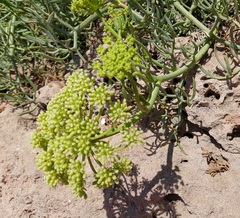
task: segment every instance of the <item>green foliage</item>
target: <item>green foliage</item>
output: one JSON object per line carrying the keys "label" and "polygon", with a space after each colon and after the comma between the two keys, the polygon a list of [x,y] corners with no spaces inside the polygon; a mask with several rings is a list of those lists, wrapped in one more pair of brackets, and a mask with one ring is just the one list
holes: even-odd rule
{"label": "green foliage", "polygon": [[82,14],[75,15],[70,9],[71,1],[56,0],[52,1],[21,0],[17,1],[9,0],[11,1],[0,1],[1,10],[0,27],[0,97],[5,100],[13,104],[22,106],[30,103],[34,103],[36,90],[43,85],[47,77],[52,77],[55,75],[60,75],[66,68],[71,69],[77,68],[74,60],[78,57],[84,61],[86,61],[80,51],[86,47],[85,42],[86,34],[81,32],[90,25],[97,17],[96,15],[91,16],[90,19]]}

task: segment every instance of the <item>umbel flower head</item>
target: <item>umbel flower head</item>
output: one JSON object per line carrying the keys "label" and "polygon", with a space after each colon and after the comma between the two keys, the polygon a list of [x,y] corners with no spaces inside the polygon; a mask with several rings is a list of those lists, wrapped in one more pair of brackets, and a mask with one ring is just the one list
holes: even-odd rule
{"label": "umbel flower head", "polygon": [[95,180],[93,184],[98,187],[106,187],[118,182],[118,178],[122,173],[126,173],[131,167],[131,163],[127,158],[119,156],[118,152],[127,147],[135,142],[140,142],[137,138],[129,138],[131,142],[127,142],[125,133],[123,133],[124,140],[121,146],[112,146],[109,142],[102,139],[104,135],[99,125],[102,114],[106,107],[106,104],[111,105],[109,109],[112,115],[116,111],[116,116],[111,115],[113,122],[121,116],[123,121],[129,119],[130,113],[126,111],[130,110],[125,101],[121,104],[119,101],[114,104],[109,103],[113,94],[108,86],[101,85],[96,85],[93,78],[92,79],[81,70],[74,72],[69,78],[65,86],[49,103],[46,112],[41,112],[37,121],[38,128],[33,132],[32,139],[32,147],[41,149],[36,158],[37,165],[39,169],[44,171],[47,182],[52,186],[56,186],[60,182],[69,185],[72,189],[74,194],[80,197],[87,197],[85,186],[87,176],[85,170],[86,163],[89,163],[94,173]]}
{"label": "umbel flower head", "polygon": [[73,0],[71,4],[71,8],[74,12],[78,12],[92,14],[96,12],[98,10],[102,8],[105,2],[105,0]]}
{"label": "umbel flower head", "polygon": [[100,45],[97,49],[97,51],[99,55],[99,60],[95,61],[93,64],[93,68],[97,71],[99,76],[106,76],[110,78],[115,77],[121,80],[128,76],[129,72],[131,74],[134,69],[140,64],[140,59],[137,50],[134,46],[134,41],[133,37],[129,36],[128,36],[124,42],[122,39],[119,39],[115,42],[111,41],[110,37],[108,36],[104,38],[105,45],[106,44],[107,44],[107,48],[102,45]]}

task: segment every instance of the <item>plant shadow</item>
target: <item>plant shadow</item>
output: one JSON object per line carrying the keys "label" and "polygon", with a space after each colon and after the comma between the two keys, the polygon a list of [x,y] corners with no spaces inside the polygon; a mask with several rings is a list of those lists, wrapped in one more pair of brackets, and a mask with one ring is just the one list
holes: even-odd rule
{"label": "plant shadow", "polygon": [[166,165],[161,165],[161,168],[154,177],[150,180],[143,177],[141,179],[140,176],[138,165],[134,165],[131,171],[128,175],[123,177],[118,185],[115,185],[104,190],[104,204],[103,208],[105,209],[108,218],[116,218],[114,217],[123,218],[152,218],[161,216],[173,218],[180,216],[179,215],[176,210],[175,205],[176,201],[180,201],[186,206],[187,206],[183,199],[175,192],[179,189],[179,187],[184,185],[184,182],[179,174],[180,170],[177,166],[172,167],[172,159],[174,147],[174,143],[170,143],[168,149],[167,160]]}

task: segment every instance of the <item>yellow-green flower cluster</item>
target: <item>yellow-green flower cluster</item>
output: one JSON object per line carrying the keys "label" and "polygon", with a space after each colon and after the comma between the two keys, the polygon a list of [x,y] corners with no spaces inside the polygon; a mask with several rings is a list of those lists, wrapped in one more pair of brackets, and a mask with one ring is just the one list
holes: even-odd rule
{"label": "yellow-green flower cluster", "polygon": [[108,112],[110,119],[117,123],[119,122],[123,122],[127,120],[129,118],[130,114],[129,109],[130,111],[131,107],[127,106],[126,99],[124,99],[122,103],[119,100],[113,103],[111,103],[110,108]]}
{"label": "yellow-green flower cluster", "polygon": [[97,152],[96,153],[96,159],[102,163],[104,165],[110,162],[114,161],[114,158],[117,154],[116,150],[114,148],[109,142],[104,141],[100,141],[96,143]]}
{"label": "yellow-green flower cluster", "polygon": [[104,41],[110,43],[106,46],[100,45],[97,49],[97,51],[99,55],[99,60],[98,60],[93,63],[93,67],[101,77],[106,76],[110,78],[116,77],[117,79],[121,80],[123,79],[133,72],[140,63],[140,59],[138,55],[137,50],[134,46],[134,40],[131,36],[127,36],[126,41],[119,39],[115,42],[109,42],[109,37]]}
{"label": "yellow-green flower cluster", "polygon": [[82,197],[87,198],[87,196],[85,188],[85,182],[86,176],[84,168],[85,166],[85,162],[81,162],[78,160],[71,160],[69,164],[68,174],[69,178],[69,184],[73,191],[78,197]]}
{"label": "yellow-green flower cluster", "polygon": [[92,105],[96,104],[94,105],[104,106],[110,99],[110,95],[111,95],[114,93],[112,92],[109,93],[109,90],[107,86],[104,86],[104,84],[100,84],[99,86],[95,86],[95,89],[90,93],[89,94],[89,100],[91,105]]}
{"label": "yellow-green flower cluster", "polygon": [[92,14],[96,12],[98,10],[102,8],[105,2],[105,0],[73,0],[71,4],[71,8],[74,12],[78,12]]}
{"label": "yellow-green flower cluster", "polygon": [[[130,161],[125,158],[118,157],[119,146],[112,146],[108,141],[97,140],[97,138],[103,134],[99,126],[102,113],[106,110],[106,105],[110,105],[110,116],[114,121],[124,122],[130,115],[128,111],[130,109],[124,100],[122,104],[119,100],[114,104],[110,104],[111,98],[113,92],[109,91],[109,87],[102,85],[95,85],[94,80],[89,78],[82,70],[74,72],[69,78],[65,86],[49,103],[46,112],[41,112],[37,121],[38,128],[33,132],[32,139],[33,147],[41,149],[38,154],[36,160],[38,168],[44,171],[48,183],[52,186],[56,186],[58,182],[69,184],[75,195],[86,198],[85,182],[86,178],[85,169],[86,161],[90,162],[90,166],[94,168],[91,159],[95,161],[95,165],[97,166],[97,170],[93,169],[95,179],[94,184],[99,187],[106,187],[118,181],[118,176],[130,169]],[[123,148],[127,147],[129,143],[125,140],[122,146]],[[134,140],[130,137],[131,142]],[[116,115],[114,117],[114,110]]]}
{"label": "yellow-green flower cluster", "polygon": [[129,8],[116,8],[116,5],[112,4],[110,4],[108,8],[108,13],[109,17],[107,21],[106,20],[107,26],[104,26],[104,32],[108,33],[112,34],[111,33],[108,28],[109,27],[111,27],[114,31],[118,33],[121,32],[121,36],[125,36],[124,37],[129,33],[128,29],[129,30],[130,19],[128,18],[129,16]]}
{"label": "yellow-green flower cluster", "polygon": [[116,184],[120,183],[119,182],[118,175],[120,175],[123,173],[125,173],[131,169],[131,161],[128,159],[124,157],[123,156],[121,160],[119,157],[119,160],[113,162],[113,165],[110,167],[104,167],[98,170],[95,176],[96,181],[95,179],[94,185],[101,188],[103,187],[104,188],[108,187],[115,183]]}
{"label": "yellow-green flower cluster", "polygon": [[[92,107],[104,107],[104,103],[111,98],[112,92],[106,92],[107,88],[100,87],[101,89],[106,91],[101,95],[101,101],[99,101],[99,97],[96,93],[99,89],[99,87],[94,86],[94,80],[89,78],[83,71],[75,71],[69,78],[64,89],[52,99],[48,105],[47,111],[40,114],[37,122],[38,128],[33,132],[32,139],[33,147],[42,149],[37,156],[37,166],[41,169],[45,171],[46,178],[49,184],[55,187],[59,181],[61,181],[70,185],[76,195],[81,197],[86,195],[84,187],[85,180],[84,167],[81,162],[72,162],[79,156],[85,156],[90,154],[92,143],[91,138],[100,134],[99,122],[97,118],[86,112],[86,108],[90,107],[89,104],[93,104]],[[75,181],[77,184],[73,185]]]}
{"label": "yellow-green flower cluster", "polygon": [[143,143],[143,141],[140,137],[140,136],[143,132],[138,130],[135,126],[131,124],[130,126],[126,126],[122,131],[121,134],[122,132],[123,137],[121,142],[126,145],[131,147],[132,146]]}

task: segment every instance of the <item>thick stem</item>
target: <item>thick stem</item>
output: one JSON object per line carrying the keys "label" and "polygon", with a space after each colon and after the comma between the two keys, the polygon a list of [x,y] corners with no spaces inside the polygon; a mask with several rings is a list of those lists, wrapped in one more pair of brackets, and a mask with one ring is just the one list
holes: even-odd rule
{"label": "thick stem", "polygon": [[199,28],[204,31],[208,34],[209,34],[210,30],[197,19],[182,6],[179,1],[176,1],[173,3],[176,8],[185,16]]}
{"label": "thick stem", "polygon": [[[78,33],[79,33],[85,28],[92,22],[98,18],[98,14],[96,13],[94,13],[94,14],[90,16],[82,22],[81,23],[80,25],[79,25],[75,28]],[[108,7],[107,5],[106,7],[100,10],[100,13],[103,13],[107,11]]]}
{"label": "thick stem", "polygon": [[210,47],[212,43],[212,42],[209,38],[206,43],[200,50],[193,58],[192,61],[191,61],[179,69],[171,73],[165,75],[157,76],[153,76],[154,80],[156,81],[160,81],[162,82],[173,79],[179,76],[180,75],[187,73],[195,66],[206,53]]}
{"label": "thick stem", "polygon": [[208,33],[209,37],[205,39],[205,45],[203,41],[204,46],[200,49],[200,51],[191,59],[193,60],[189,62],[185,65],[179,69],[171,73],[165,75],[157,76],[153,76],[154,80],[163,82],[168,80],[173,79],[182,74],[185,74],[189,72],[201,59],[207,52],[213,42],[215,38],[214,35],[217,31],[218,27],[220,23],[220,20],[217,18],[212,28]]}

